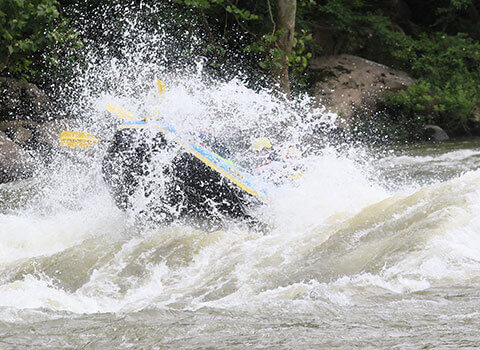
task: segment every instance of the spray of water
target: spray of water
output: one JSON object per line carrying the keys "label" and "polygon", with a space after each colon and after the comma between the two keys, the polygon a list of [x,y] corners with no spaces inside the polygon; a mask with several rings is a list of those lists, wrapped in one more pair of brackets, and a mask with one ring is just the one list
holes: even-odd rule
{"label": "spray of water", "polygon": [[[454,281],[476,281],[480,276],[480,257],[478,253],[480,222],[475,214],[480,208],[479,173],[471,172],[444,182],[419,185],[410,179],[400,186],[386,189],[375,164],[379,158],[360,147],[342,146],[341,151],[325,143],[311,143],[319,124],[326,130],[334,127],[335,116],[314,106],[308,95],[287,102],[276,97],[269,90],[248,88],[242,73],[226,81],[208,77],[201,57],[194,57],[194,67],[172,69],[167,54],[179,39],[162,30],[158,36],[141,30],[133,18],[123,34],[120,58],[100,56],[93,50],[71,85],[65,88],[63,102],[69,115],[76,116],[76,130],[89,132],[103,140],[109,140],[122,120],[106,111],[107,105],[118,105],[139,117],[156,113],[180,129],[185,136],[195,138],[201,131],[227,143],[232,159],[251,171],[255,171],[256,156],[248,147],[255,137],[266,136],[289,157],[257,175],[274,184],[270,203],[257,209],[253,215],[270,226],[269,232],[256,232],[236,223],[217,231],[209,232],[178,223],[146,228],[138,222],[136,215],[145,209],[144,196],[136,198],[133,212],[125,213],[116,207],[103,180],[101,164],[107,146],[102,143],[90,149],[59,149],[50,164],[39,169],[35,179],[1,186],[3,201],[0,208],[0,302],[5,317],[13,318],[10,308],[28,308],[83,313],[136,311],[150,308],[192,310],[204,307],[261,310],[312,308],[320,302],[345,306],[362,296],[420,290]],[[157,77],[167,86],[164,98],[160,100],[154,89]],[[389,163],[402,162],[403,158],[391,156]],[[166,54],[152,55],[152,49]],[[293,180],[291,174],[302,173]]]}

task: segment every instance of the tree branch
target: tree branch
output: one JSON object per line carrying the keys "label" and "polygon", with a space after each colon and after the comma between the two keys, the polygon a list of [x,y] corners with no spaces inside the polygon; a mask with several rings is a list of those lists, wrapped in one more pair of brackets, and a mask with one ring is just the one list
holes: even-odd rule
{"label": "tree branch", "polygon": [[205,15],[203,9],[200,10],[201,14],[202,20],[206,29],[209,40],[214,46],[216,43],[212,33]]}
{"label": "tree branch", "polygon": [[[245,31],[251,35],[256,39],[259,37],[254,33],[252,32],[241,23],[237,17],[233,13],[232,15],[236,21],[239,26]],[[223,6],[225,11],[228,13],[225,6],[221,5]],[[230,2],[227,2],[231,5],[234,5]]]}
{"label": "tree branch", "polygon": [[271,21],[273,26],[272,35],[275,33],[276,29],[276,24],[273,17],[272,10],[270,2],[270,0],[267,0],[268,7],[270,18]]}

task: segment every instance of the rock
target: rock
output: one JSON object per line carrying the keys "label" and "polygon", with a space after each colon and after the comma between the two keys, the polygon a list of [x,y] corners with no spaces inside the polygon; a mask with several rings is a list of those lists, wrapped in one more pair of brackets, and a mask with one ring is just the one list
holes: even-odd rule
{"label": "rock", "polygon": [[36,129],[40,124],[37,122],[32,121],[28,119],[24,120],[18,120],[4,121],[0,121],[0,131],[5,131],[10,129],[14,129],[18,127],[23,127],[28,129],[32,131]]}
{"label": "rock", "polygon": [[58,148],[60,147],[59,141],[59,137],[62,131],[75,130],[78,128],[78,121],[73,119],[60,119],[52,121],[39,125],[37,129],[37,143],[48,145],[49,147]]}
{"label": "rock", "polygon": [[28,121],[17,120],[19,121],[12,121],[0,122],[0,131],[2,131],[13,141],[23,147],[28,147],[33,139],[33,132],[38,124]]}
{"label": "rock", "polygon": [[17,119],[28,118],[35,121],[43,121],[47,119],[47,113],[50,107],[50,102],[46,94],[35,85],[33,84],[4,77],[0,77],[0,115],[8,119]]}
{"label": "rock", "polygon": [[0,131],[0,183],[3,183],[30,176],[33,172],[35,163],[34,159],[18,145],[7,137],[4,133]]}
{"label": "rock", "polygon": [[367,111],[373,114],[378,100],[382,98],[386,92],[405,89],[415,81],[404,72],[393,70],[386,66],[356,56],[346,55],[320,57],[312,62],[311,69],[317,72],[317,80],[315,84],[314,93],[317,103],[324,106],[329,110],[340,115],[339,126],[349,130],[353,117],[357,111]]}
{"label": "rock", "polygon": [[449,137],[445,131],[440,127],[436,125],[425,125],[424,129],[426,130],[428,135],[435,141],[445,141],[449,139]]}
{"label": "rock", "polygon": [[20,145],[26,145],[32,139],[33,133],[33,132],[21,126],[11,130],[11,135],[8,136],[16,143]]}

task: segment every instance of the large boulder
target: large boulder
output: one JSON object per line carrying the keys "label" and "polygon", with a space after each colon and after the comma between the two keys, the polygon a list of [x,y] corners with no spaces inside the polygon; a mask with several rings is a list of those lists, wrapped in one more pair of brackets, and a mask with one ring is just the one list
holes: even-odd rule
{"label": "large boulder", "polygon": [[425,125],[424,129],[431,140],[436,141],[444,141],[449,140],[449,137],[447,133],[440,127],[436,125]]}
{"label": "large boulder", "polygon": [[339,126],[349,129],[354,116],[357,112],[369,112],[374,113],[377,102],[389,91],[394,91],[404,89],[411,85],[414,81],[407,73],[394,70],[386,66],[353,55],[338,55],[318,58],[312,62],[311,69],[316,71],[317,80],[315,84],[314,93],[317,103],[325,107],[330,111],[340,115]]}
{"label": "large boulder", "polygon": [[4,121],[0,122],[0,131],[4,132],[9,138],[19,145],[25,148],[31,148],[34,137],[34,134],[39,124],[28,120],[14,120],[12,121]]}
{"label": "large boulder", "polygon": [[50,102],[46,94],[35,85],[33,84],[4,77],[0,77],[0,115],[5,119],[11,120],[28,118],[37,121],[43,121],[47,119],[47,115],[50,108]]}
{"label": "large boulder", "polygon": [[26,177],[31,175],[34,169],[35,161],[29,154],[18,145],[7,137],[4,133],[0,131],[0,183],[7,182]]}

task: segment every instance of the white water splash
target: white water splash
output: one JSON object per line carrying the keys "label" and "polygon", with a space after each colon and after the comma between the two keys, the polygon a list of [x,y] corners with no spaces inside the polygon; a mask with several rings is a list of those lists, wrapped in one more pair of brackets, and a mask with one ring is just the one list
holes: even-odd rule
{"label": "white water splash", "polygon": [[[292,145],[317,151],[285,169],[285,177],[298,165],[305,173],[298,179],[278,185],[272,195],[272,202],[254,214],[272,225],[272,230],[265,235],[236,225],[216,232],[205,232],[182,226],[145,228],[114,207],[102,178],[100,165],[105,146],[81,153],[60,151],[51,164],[41,171],[31,187],[35,193],[24,206],[16,207],[16,198],[1,204],[0,225],[0,306],[7,308],[0,315],[11,315],[11,308],[24,309],[30,308],[79,313],[130,312],[152,308],[197,310],[203,307],[238,308],[243,310],[314,309],[321,302],[336,305],[350,305],[360,299],[388,293],[407,293],[452,283],[478,283],[480,275],[479,235],[480,225],[477,215],[480,203],[478,188],[480,179],[478,171],[427,186],[416,183],[412,177],[397,190],[385,189],[383,181],[372,176],[379,165],[422,163],[431,156],[416,158],[402,156],[374,157],[363,149],[342,145],[341,151],[329,146],[304,143],[313,131],[312,120],[331,127],[336,117],[315,106],[306,95],[285,103],[268,91],[250,89],[240,77],[227,81],[219,81],[205,76],[201,57],[193,71],[169,72],[160,59],[151,61],[145,60],[149,48],[168,39],[164,34],[159,37],[140,36],[122,61],[107,57],[93,60],[77,81],[77,98],[67,102],[69,110],[79,116],[81,129],[108,141],[121,120],[105,111],[107,104],[119,105],[140,117],[155,111],[188,134],[204,129],[216,137],[232,138],[232,157],[242,160],[253,156],[247,146],[256,137],[269,136],[277,148]],[[476,152],[450,152],[436,159],[459,164]],[[155,78],[161,78],[168,87],[162,103],[155,94]],[[7,190],[14,185],[6,184],[0,190]]]}

